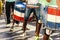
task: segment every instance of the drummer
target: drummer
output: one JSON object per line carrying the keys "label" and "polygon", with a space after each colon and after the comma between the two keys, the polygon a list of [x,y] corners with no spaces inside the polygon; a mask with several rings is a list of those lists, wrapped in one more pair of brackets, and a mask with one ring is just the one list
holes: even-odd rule
{"label": "drummer", "polygon": [[26,30],[27,22],[31,13],[30,14],[31,10],[34,10],[36,14],[37,19],[36,17],[37,20],[36,23],[37,24],[35,33],[36,39],[34,40],[38,40],[39,38],[40,29],[42,25],[42,18],[40,14],[40,5],[39,0],[27,0],[26,11],[24,18],[23,28],[23,32],[22,36],[25,36],[26,32]]}
{"label": "drummer", "polygon": [[[48,16],[46,15],[46,19],[45,20],[46,20],[45,30],[44,31],[45,31],[43,36],[43,40],[49,40],[50,34],[52,33],[52,30],[53,30],[52,27],[55,28],[55,26],[52,25],[52,26],[48,23],[48,20],[47,20]],[[43,2],[45,6],[47,6],[45,7],[45,12],[47,12],[48,11],[48,8],[49,6],[53,8],[52,5],[56,5],[56,0],[44,0],[44,2]],[[51,23],[51,20],[54,20],[49,18]],[[47,5],[46,5],[47,4]],[[47,7],[47,8],[46,7]]]}
{"label": "drummer", "polygon": [[[6,2],[5,8],[6,6],[6,13],[7,23],[7,27],[12,26],[11,21],[11,17],[10,19],[11,13],[13,16],[14,10],[15,0],[4,0],[5,4]],[[14,20],[17,26],[19,23],[19,22],[15,20]]]}

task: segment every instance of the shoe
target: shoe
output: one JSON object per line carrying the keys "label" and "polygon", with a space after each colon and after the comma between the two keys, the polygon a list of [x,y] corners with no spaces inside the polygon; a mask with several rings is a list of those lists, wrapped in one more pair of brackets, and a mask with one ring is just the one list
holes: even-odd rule
{"label": "shoe", "polygon": [[12,26],[11,22],[10,24],[8,24],[7,23],[6,28],[10,28]]}
{"label": "shoe", "polygon": [[49,39],[49,40],[53,40],[50,36]]}
{"label": "shoe", "polygon": [[17,39],[17,40],[21,40],[19,39],[24,40],[30,36],[25,35],[27,34],[25,33],[27,32],[23,33],[20,35],[19,36]]}
{"label": "shoe", "polygon": [[19,27],[19,24],[14,23],[14,25],[15,27]]}
{"label": "shoe", "polygon": [[[31,30],[28,28],[26,28],[26,30]],[[24,28],[20,29],[23,30],[23,29]]]}
{"label": "shoe", "polygon": [[25,39],[29,37],[29,35],[28,37],[26,32],[25,32],[20,35],[21,39]]}
{"label": "shoe", "polygon": [[37,36],[36,35],[34,40],[39,40],[39,37]]}
{"label": "shoe", "polygon": [[14,32],[14,29],[12,27],[9,32]]}
{"label": "shoe", "polygon": [[26,36],[26,32],[25,32],[20,35],[20,36],[25,37]]}

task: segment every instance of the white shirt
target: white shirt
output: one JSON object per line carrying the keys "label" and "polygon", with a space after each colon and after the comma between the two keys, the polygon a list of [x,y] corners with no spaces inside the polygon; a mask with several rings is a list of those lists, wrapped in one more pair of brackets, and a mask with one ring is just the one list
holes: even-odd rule
{"label": "white shirt", "polygon": [[28,0],[27,4],[37,4],[38,2],[38,0]]}

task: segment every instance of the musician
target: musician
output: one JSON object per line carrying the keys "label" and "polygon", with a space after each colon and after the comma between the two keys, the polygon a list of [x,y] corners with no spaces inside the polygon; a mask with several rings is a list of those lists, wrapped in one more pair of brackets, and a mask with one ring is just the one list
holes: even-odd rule
{"label": "musician", "polygon": [[36,14],[36,20],[37,18],[36,25],[37,23],[35,34],[35,38],[36,36],[35,40],[38,40],[39,38],[40,29],[42,24],[42,18],[40,14],[40,4],[38,0],[27,0],[26,11],[25,16],[24,14],[24,19],[23,28],[23,32],[22,36],[25,36],[26,32],[26,30],[27,22],[31,13],[30,13],[33,9]]}
{"label": "musician", "polygon": [[[6,2],[5,8],[6,6],[6,11],[7,23],[7,27],[12,26],[11,22],[11,18],[10,18],[12,13],[13,16],[14,10],[15,0],[4,0],[6,1],[5,4]],[[15,20],[14,20],[17,26],[19,23],[19,22]]]}
{"label": "musician", "polygon": [[[45,30],[44,30],[43,40],[49,40],[50,35],[51,35],[52,31],[55,30],[53,28],[57,28],[57,25],[58,25],[59,28],[59,22],[57,20],[59,19],[57,17],[56,18],[54,18],[55,17],[55,15],[58,15],[56,14],[54,15],[54,13],[53,14],[48,12],[50,10],[52,13],[54,10],[57,10],[55,8],[59,8],[56,6],[56,0],[45,0],[44,2],[46,3],[43,4],[48,7],[44,9],[47,9],[46,12],[47,12],[47,15],[46,15],[47,17],[46,17],[46,21],[47,23],[46,23]],[[48,10],[48,8],[50,8],[51,7],[51,9]],[[57,4],[59,4],[58,2]],[[46,5],[46,4],[48,4]],[[57,12],[57,13],[59,13]],[[52,9],[52,10],[51,10]],[[54,17],[53,17],[54,16]],[[57,19],[57,20],[56,19]],[[56,24],[57,23],[57,24]]]}

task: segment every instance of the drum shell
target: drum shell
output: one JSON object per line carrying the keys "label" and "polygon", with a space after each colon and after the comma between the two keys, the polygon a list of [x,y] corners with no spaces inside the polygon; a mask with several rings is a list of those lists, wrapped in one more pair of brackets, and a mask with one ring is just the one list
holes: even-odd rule
{"label": "drum shell", "polygon": [[[25,13],[20,12],[16,10],[14,10],[13,20],[14,19],[18,21],[22,21],[23,23],[24,19],[24,15]],[[32,13],[28,21],[31,21],[32,17],[33,14]]]}
{"label": "drum shell", "polygon": [[60,9],[55,7],[48,7],[47,18],[47,24],[48,28],[53,29],[51,30],[56,29],[60,29]]}

